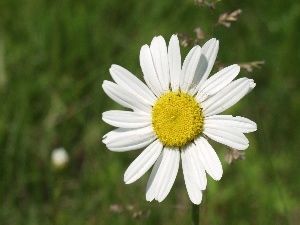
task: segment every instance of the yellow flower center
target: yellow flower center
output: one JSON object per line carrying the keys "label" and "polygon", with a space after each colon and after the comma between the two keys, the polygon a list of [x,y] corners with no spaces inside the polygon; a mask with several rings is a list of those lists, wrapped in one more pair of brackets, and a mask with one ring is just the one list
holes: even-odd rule
{"label": "yellow flower center", "polygon": [[165,94],[160,98],[156,102],[152,110],[152,122],[154,130],[158,138],[165,146],[178,147],[183,146],[195,139],[197,135],[201,133],[203,129],[203,119],[202,110],[196,100],[190,95],[185,93],[177,92],[170,92]]}

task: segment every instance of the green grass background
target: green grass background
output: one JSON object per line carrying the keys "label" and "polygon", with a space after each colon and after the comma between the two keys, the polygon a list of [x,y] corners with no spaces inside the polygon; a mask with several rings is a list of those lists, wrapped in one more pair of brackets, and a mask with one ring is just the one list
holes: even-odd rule
{"label": "green grass background", "polygon": [[[246,159],[229,166],[224,160],[225,146],[213,144],[223,164],[224,174],[219,183],[208,177],[208,187],[200,207],[201,224],[300,224],[300,179],[299,175],[300,145],[300,97],[299,84],[300,40],[299,36],[300,18],[300,1],[230,0],[219,2],[216,10],[196,6],[192,0],[161,0],[144,1],[88,0],[84,1],[72,0],[0,0],[0,7],[0,175],[0,224],[11,225],[59,224],[86,225],[101,224],[191,224],[191,204],[186,191],[181,168],[169,196],[161,203],[145,201],[145,190],[149,173],[131,185],[124,185],[123,176],[126,169],[139,153],[135,151],[124,153],[109,152],[101,141],[102,136],[112,128],[101,121],[103,111],[120,108],[104,94],[101,86],[104,79],[111,80],[108,70],[111,64],[120,64],[141,78],[141,71],[138,60],[140,47],[149,42],[156,35],[162,35],[168,40],[173,33],[184,32],[194,36],[193,29],[200,26],[207,34],[220,40],[219,60],[227,64],[259,60],[265,60],[263,68],[250,73],[242,71],[238,77],[246,76],[255,80],[257,87],[238,104],[226,112],[244,116],[258,122],[258,131],[248,135],[250,146],[246,151]],[[58,174],[52,169],[50,157],[52,150],[62,145],[70,155],[69,166]],[[220,26],[211,30],[220,13],[232,11],[238,8],[243,10],[237,23],[233,23],[230,29]],[[109,209],[113,203],[123,207],[123,211],[118,214]],[[140,218],[133,218],[135,213],[141,213]],[[184,56],[191,47],[182,50]]]}

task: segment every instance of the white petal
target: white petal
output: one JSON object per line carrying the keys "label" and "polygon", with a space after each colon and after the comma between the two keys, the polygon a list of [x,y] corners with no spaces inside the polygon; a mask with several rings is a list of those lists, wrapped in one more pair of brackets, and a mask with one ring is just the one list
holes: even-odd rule
{"label": "white petal", "polygon": [[123,128],[139,128],[151,125],[151,116],[146,114],[144,114],[137,112],[126,111],[116,110],[113,110],[109,111],[103,112],[102,117],[103,121],[113,126]]}
{"label": "white petal", "polygon": [[154,94],[158,97],[159,97],[162,95],[163,91],[163,89],[158,78],[153,61],[150,49],[148,45],[143,45],[140,52],[140,65],[143,72],[145,81]]}
{"label": "white petal", "polygon": [[234,128],[238,130],[243,133],[248,133],[253,132],[257,130],[257,126],[256,123],[246,118],[238,116],[236,117],[234,117],[230,115],[214,115],[205,118],[205,123],[206,125],[211,124],[219,124]]}
{"label": "white petal", "polygon": [[181,55],[180,51],[179,42],[177,35],[172,35],[172,36],[169,43],[168,52],[168,56],[170,72],[170,77],[171,87],[173,92],[177,92],[179,89],[180,78],[181,68]]}
{"label": "white petal", "polygon": [[207,182],[205,170],[204,168],[197,152],[198,150],[195,144],[191,144],[187,146],[182,150],[181,155],[184,155],[187,165],[186,167],[188,172],[188,177],[189,175],[190,180],[192,180],[194,184],[196,184],[198,189],[201,190],[205,190],[206,188]]}
{"label": "white petal", "polygon": [[180,159],[180,153],[178,149],[165,147],[164,150],[166,152],[164,157],[165,159],[165,163],[168,165],[165,169],[165,171],[161,171],[161,176],[159,177],[163,178],[158,182],[156,192],[156,200],[160,202],[164,200],[170,191],[173,185],[178,172]]}
{"label": "white petal", "polygon": [[124,89],[120,86],[112,82],[108,81],[105,80],[102,86],[105,93],[112,99],[116,102],[123,106],[134,110],[135,111],[150,114],[152,110],[151,106],[146,104]]}
{"label": "white petal", "polygon": [[162,143],[158,140],[156,140],[145,149],[131,164],[126,171],[124,175],[124,180],[126,184],[129,184],[134,182],[146,173],[149,169],[155,162],[159,156],[161,152],[163,147]]}
{"label": "white petal", "polygon": [[201,103],[201,105],[203,109],[203,114],[206,116],[214,115],[222,112],[229,108],[235,104],[242,98],[251,90],[255,87],[255,82],[251,79],[243,78],[238,79],[232,82],[216,94]]}
{"label": "white petal", "polygon": [[155,180],[159,179],[157,177],[158,169],[160,168],[162,161],[163,156],[163,152],[162,152],[155,163],[149,178],[147,183],[146,194],[146,200],[148,201],[152,201],[155,197],[155,189],[156,185]]}
{"label": "white petal", "polygon": [[213,140],[238,150],[244,150],[249,147],[249,142],[248,140],[243,133],[236,129],[228,126],[217,123],[213,123],[213,122],[206,123],[205,119],[204,125],[204,129],[203,133]]}
{"label": "white petal", "polygon": [[188,165],[189,165],[186,159],[184,152],[181,152],[182,164],[183,173],[184,177],[185,183],[190,200],[195,204],[200,204],[202,200],[202,192],[201,190],[197,188],[197,186],[191,178],[190,175],[190,169]]}
{"label": "white petal", "polygon": [[111,150],[112,151],[121,151],[119,152],[126,151],[140,149],[148,145],[156,139],[152,126],[147,126],[149,127],[145,127],[136,129],[131,129],[119,128],[112,131],[103,136],[103,143],[106,144],[107,148]]}
{"label": "white petal", "polygon": [[170,78],[169,71],[168,56],[166,43],[163,37],[161,36],[157,36],[159,37],[154,37],[151,43],[150,48],[153,60],[157,75],[161,84],[163,91],[165,92],[169,91]]}
{"label": "white petal", "polygon": [[154,105],[156,98],[155,96],[149,88],[141,81],[135,76],[123,67],[117,65],[113,65],[110,69],[111,76],[118,85],[124,88],[129,92],[146,103],[150,105]]}
{"label": "white petal", "polygon": [[183,65],[180,77],[180,87],[181,91],[187,93],[190,88],[195,84],[193,83],[192,83],[194,78],[196,69],[198,64],[201,53],[201,49],[200,46],[194,46],[190,51],[186,57],[183,63]]}
{"label": "white petal", "polygon": [[215,180],[220,180],[222,176],[223,172],[221,163],[218,156],[212,147],[204,137],[200,136],[199,138],[195,139],[195,143],[198,149],[197,153],[198,153],[200,159],[207,173]]}
{"label": "white petal", "polygon": [[197,92],[204,81],[206,80],[210,73],[215,62],[217,55],[219,47],[219,41],[214,38],[208,41],[203,45],[202,49],[202,53],[196,70],[194,79],[193,83],[198,85],[192,88],[189,92],[189,93],[193,95]]}
{"label": "white petal", "polygon": [[198,93],[197,94],[196,99],[200,102],[204,101],[207,97],[212,95],[216,93],[225,87],[230,83],[231,83],[233,79],[237,76],[240,70],[240,67],[236,64],[234,64],[223,69],[205,81],[201,86]]}
{"label": "white petal", "polygon": [[159,202],[163,201],[170,191],[172,187],[176,177],[178,171],[180,158],[180,154],[178,148],[173,148],[165,147],[162,152],[160,156],[155,164],[150,176],[149,180],[147,184],[146,200],[151,201],[155,198]]}
{"label": "white petal", "polygon": [[251,85],[250,83],[250,88],[249,88],[247,93],[245,94],[248,94],[251,90],[252,92],[252,90],[256,85],[256,83],[254,83],[253,79]]}

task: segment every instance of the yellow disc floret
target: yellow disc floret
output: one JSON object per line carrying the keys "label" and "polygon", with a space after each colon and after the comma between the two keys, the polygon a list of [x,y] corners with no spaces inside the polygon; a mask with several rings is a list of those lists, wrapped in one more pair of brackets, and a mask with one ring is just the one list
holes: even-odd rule
{"label": "yellow disc floret", "polygon": [[177,92],[170,92],[165,94],[157,100],[152,110],[152,122],[154,130],[158,138],[165,146],[178,147],[183,146],[195,139],[197,135],[201,133],[203,129],[203,121],[202,110],[200,106],[194,98],[190,95],[185,93]]}

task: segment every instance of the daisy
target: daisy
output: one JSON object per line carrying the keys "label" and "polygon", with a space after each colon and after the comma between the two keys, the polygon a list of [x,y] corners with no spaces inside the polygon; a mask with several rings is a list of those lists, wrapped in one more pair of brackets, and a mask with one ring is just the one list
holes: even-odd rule
{"label": "daisy", "polygon": [[181,159],[185,183],[190,200],[195,204],[200,204],[202,199],[202,191],[206,189],[207,183],[206,172],[215,180],[220,180],[223,172],[221,163],[216,153],[207,140],[210,139],[238,150],[244,150],[249,146],[249,142],[243,133],[256,131],[256,124],[252,121],[243,117],[234,117],[230,115],[218,115],[236,103],[256,86],[252,79],[242,78],[234,80],[241,68],[235,64],[225,68],[208,78],[216,58],[219,46],[219,42],[214,38],[205,43],[202,48],[198,45],[192,48],[186,57],[181,68],[181,57],[178,37],[174,34],[170,40],[168,48],[163,37],[159,36],[153,39],[150,46],[146,45],[142,46],[140,53],[140,63],[146,85],[130,72],[118,65],[113,65],[109,70],[114,82],[104,81],[103,88],[106,94],[116,102],[130,110],[131,111],[115,110],[103,112],[103,121],[118,128],[104,135],[103,142],[111,151],[121,152],[133,150],[144,149],[141,153],[131,164],[125,172],[124,179],[126,184],[132,183],[141,177],[153,166],[147,185],[146,198],[149,202],[154,199],[160,202],[166,198],[172,187],[176,177]]}

